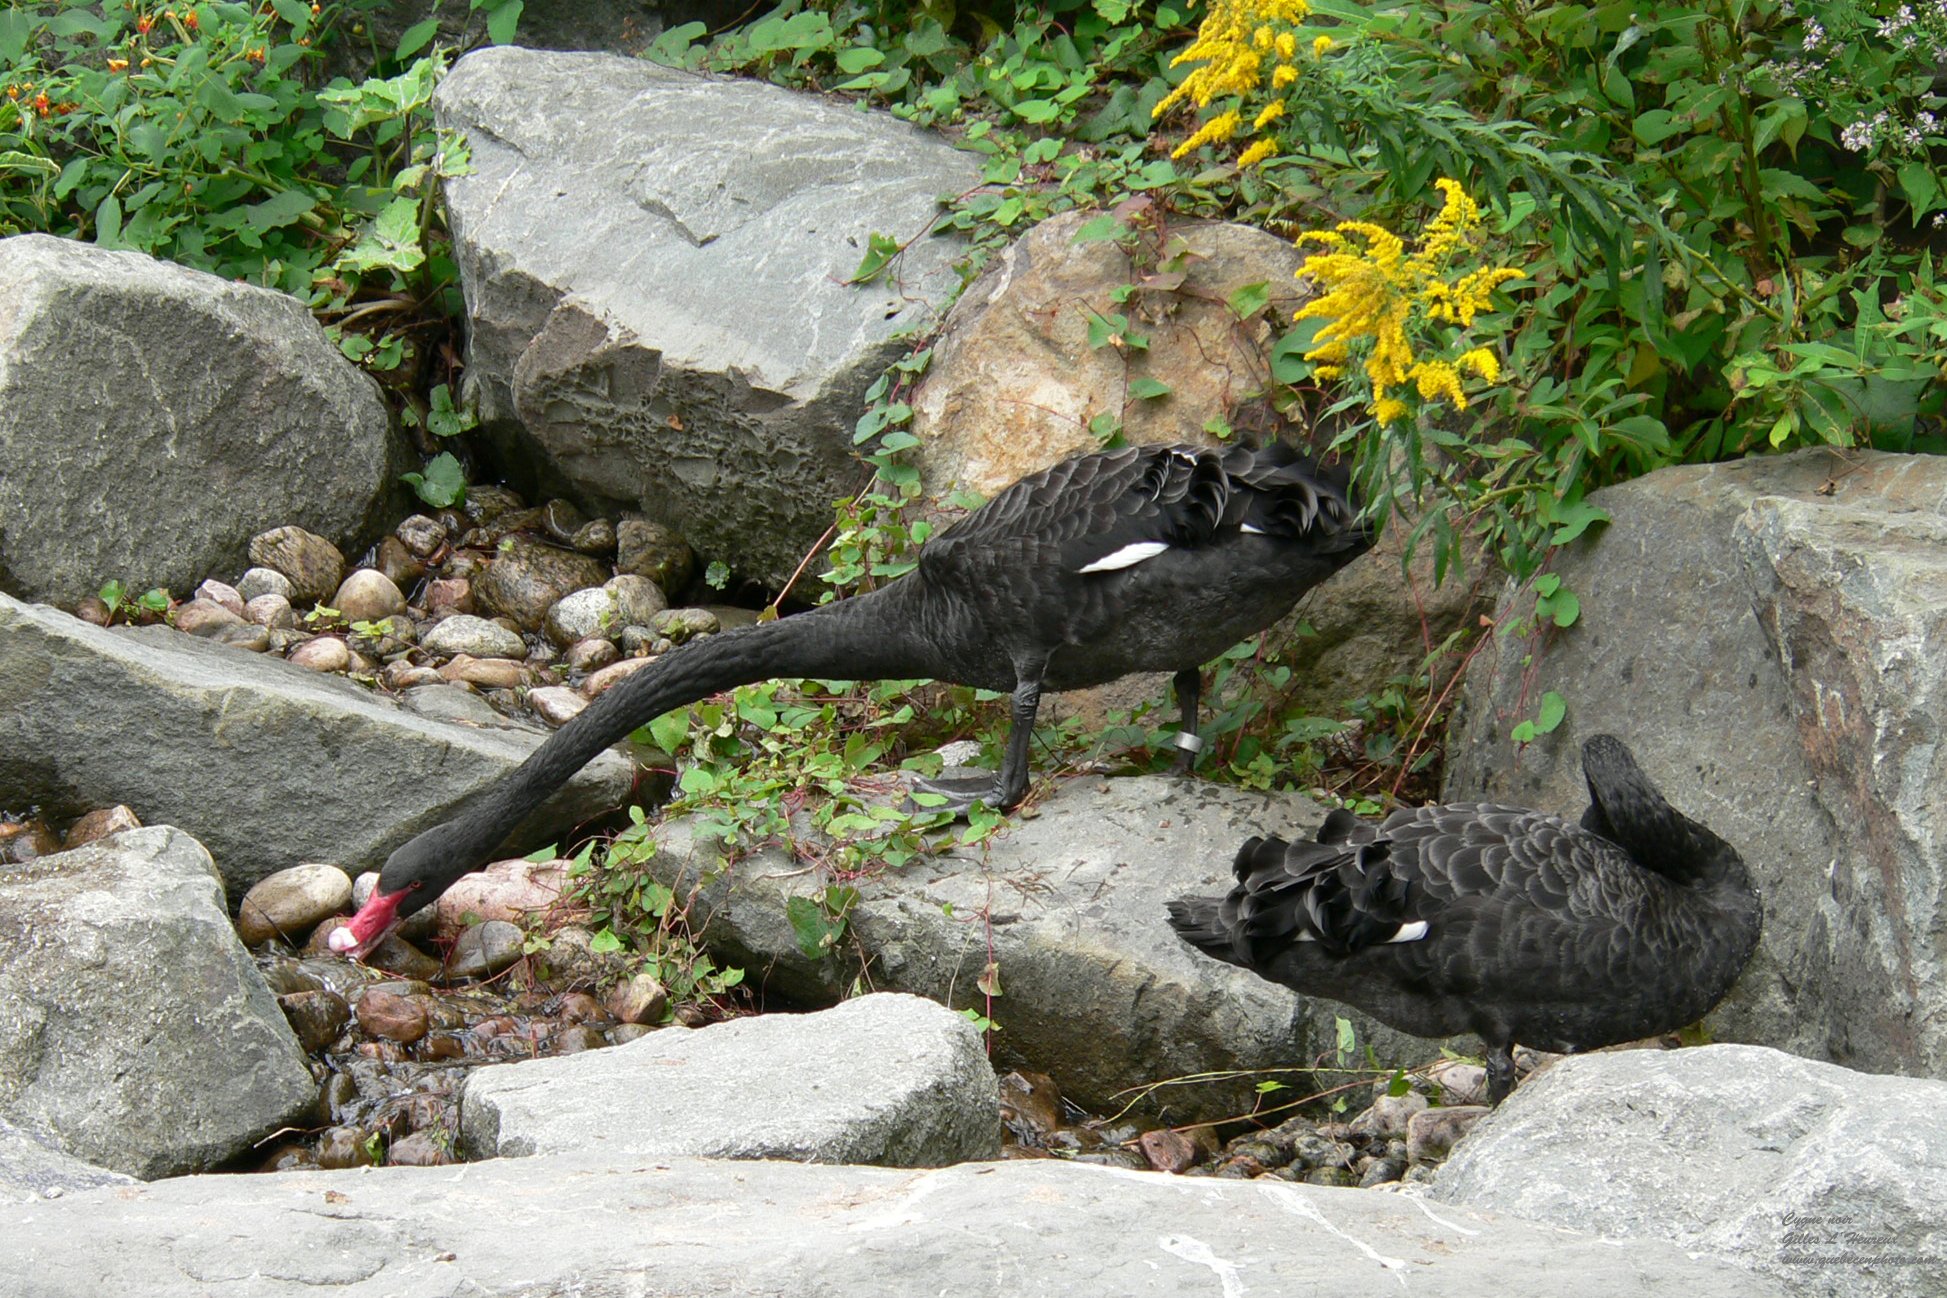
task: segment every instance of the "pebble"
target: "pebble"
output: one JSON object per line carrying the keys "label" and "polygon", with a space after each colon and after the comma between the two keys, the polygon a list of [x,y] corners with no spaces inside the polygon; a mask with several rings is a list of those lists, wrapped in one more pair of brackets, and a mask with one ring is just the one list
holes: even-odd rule
{"label": "pebble", "polygon": [[193,599],[217,604],[239,617],[244,615],[244,599],[235,587],[214,579],[206,579],[194,590]]}
{"label": "pebble", "polygon": [[498,861],[460,878],[437,899],[432,908],[440,935],[457,941],[475,926],[489,920],[507,921],[512,927],[558,905],[567,883],[567,863],[561,860],[531,861],[517,858]]}
{"label": "pebble", "polygon": [[63,851],[62,840],[45,821],[36,816],[24,822],[16,823],[0,823],[0,864],[21,864]]}
{"label": "pebble", "polygon": [[[427,905],[407,915],[395,932],[396,937],[411,942],[433,938],[437,931],[435,909]],[[379,871],[364,871],[353,880],[350,906],[354,910],[362,907],[376,887],[380,877]]]}
{"label": "pebble", "polygon": [[577,691],[564,686],[546,686],[529,691],[526,702],[539,718],[551,727],[560,727],[586,708],[590,702]]}
{"label": "pebble", "polygon": [[373,567],[401,590],[409,589],[426,574],[426,566],[396,535],[388,535],[380,540],[373,554]]}
{"label": "pebble", "polygon": [[424,594],[425,607],[429,616],[435,619],[442,619],[461,614],[473,614],[476,610],[471,581],[463,577],[447,576],[427,583]]}
{"label": "pebble", "polygon": [[614,525],[608,521],[598,519],[586,523],[567,539],[570,548],[582,553],[598,557],[615,553],[617,546],[617,537]]}
{"label": "pebble", "polygon": [[356,1015],[360,1028],[373,1036],[409,1045],[424,1037],[429,1029],[429,1020],[426,1008],[416,997],[401,995],[375,987],[368,987],[360,997],[356,1006]]}
{"label": "pebble", "polygon": [[524,954],[524,934],[516,925],[502,920],[488,920],[463,931],[454,943],[446,963],[446,972],[451,977],[488,978],[517,963]]}
{"label": "pebble", "polygon": [[192,635],[207,637],[220,628],[242,623],[242,614],[212,601],[198,598],[178,606],[175,612],[174,624],[177,630]]}
{"label": "pebble", "polygon": [[380,684],[389,691],[398,692],[430,685],[444,686],[445,682],[436,669],[413,664],[403,659],[398,659],[386,664],[379,673]]}
{"label": "pebble", "polygon": [[667,609],[652,616],[648,624],[653,630],[673,643],[680,644],[694,637],[718,633],[723,625],[717,614],[706,608],[687,607]]}
{"label": "pebble", "polygon": [[342,673],[351,666],[352,658],[349,648],[342,638],[331,635],[320,635],[303,641],[290,650],[287,660],[294,664],[319,673]]}
{"label": "pebble", "polygon": [[447,681],[468,683],[485,689],[514,689],[526,682],[529,670],[523,662],[505,658],[476,658],[461,654],[439,669],[440,676]]}
{"label": "pebble", "polygon": [[1375,1099],[1369,1108],[1355,1118],[1349,1125],[1349,1133],[1354,1137],[1368,1139],[1374,1138],[1385,1139],[1405,1135],[1409,1119],[1413,1114],[1426,1110],[1430,1103],[1424,1095],[1410,1091],[1400,1096],[1382,1095]]}
{"label": "pebble", "polygon": [[214,642],[256,653],[268,653],[273,644],[271,631],[264,627],[247,623],[236,623],[216,628],[207,638]]}
{"label": "pebble", "polygon": [[1430,1109],[1415,1114],[1409,1119],[1406,1135],[1408,1158],[1413,1165],[1444,1159],[1454,1145],[1477,1122],[1490,1111],[1486,1106],[1470,1105]]}
{"label": "pebble", "polygon": [[561,996],[555,1004],[555,1015],[564,1022],[587,1022],[593,1020],[604,1020],[610,1017],[602,1003],[585,991],[572,991]]}
{"label": "pebble", "polygon": [[589,1026],[577,1024],[565,1026],[550,1037],[548,1043],[551,1053],[563,1055],[603,1048],[610,1044],[608,1038],[599,1030]]}
{"label": "pebble", "polygon": [[608,1030],[607,1037],[612,1045],[622,1045],[647,1035],[656,1029],[645,1024],[622,1023]]}
{"label": "pebble", "polygon": [[308,1053],[320,1052],[336,1041],[350,1021],[351,1011],[345,999],[333,991],[316,990],[291,993],[278,998],[279,1004],[304,1050]]}
{"label": "pebble", "polygon": [[470,614],[455,614],[437,623],[422,639],[422,646],[431,653],[450,658],[465,656],[477,659],[525,659],[528,647],[521,635],[491,620]]}
{"label": "pebble", "polygon": [[522,536],[509,537],[490,566],[474,585],[474,595],[483,611],[510,616],[522,630],[539,630],[550,607],[569,593],[590,587],[600,587],[610,576],[605,566],[591,557]]}
{"label": "pebble", "polygon": [[254,946],[282,934],[297,942],[320,922],[341,912],[352,900],[352,879],[338,866],[322,863],[304,863],[274,873],[255,883],[246,893],[239,906],[237,929],[245,944]]}
{"label": "pebble", "polygon": [[463,505],[465,517],[475,523],[483,523],[494,519],[503,514],[524,508],[525,502],[517,492],[505,487],[489,484],[469,485]]}
{"label": "pebble", "polygon": [[673,530],[661,524],[641,518],[625,518],[616,525],[616,568],[620,572],[643,576],[653,581],[664,591],[680,593],[690,583],[695,571],[695,556],[689,545]]}
{"label": "pebble", "polygon": [[84,814],[70,826],[63,840],[64,849],[73,849],[125,830],[141,828],[141,821],[128,806],[119,805],[96,809]]}
{"label": "pebble", "polygon": [[1349,1143],[1328,1139],[1321,1134],[1315,1133],[1298,1137],[1292,1144],[1293,1160],[1309,1168],[1327,1166],[1348,1167],[1355,1156],[1355,1151]]}
{"label": "pebble", "polygon": [[613,981],[626,969],[626,957],[619,951],[596,952],[593,948],[593,932],[578,925],[566,925],[550,934],[546,949],[538,954],[538,970],[555,986],[594,986]]}
{"label": "pebble", "polygon": [[1443,1105],[1452,1106],[1485,1104],[1486,1095],[1486,1069],[1481,1065],[1443,1058],[1427,1069],[1426,1078],[1435,1087]]}
{"label": "pebble", "polygon": [[265,594],[280,594],[288,603],[293,600],[296,589],[290,579],[274,569],[265,567],[252,567],[245,572],[237,584],[236,589],[246,604]]}
{"label": "pebble", "polygon": [[427,1131],[415,1131],[392,1143],[386,1151],[385,1163],[391,1166],[439,1166],[454,1163],[449,1135]]}
{"label": "pebble", "polygon": [[402,521],[395,529],[394,534],[415,557],[424,560],[430,559],[447,540],[447,529],[436,520],[421,514],[414,514]]}
{"label": "pebble", "polygon": [[645,667],[655,660],[648,658],[629,658],[612,664],[592,674],[581,686],[582,693],[592,699],[624,678]]}
{"label": "pebble", "polygon": [[298,624],[297,617],[289,599],[282,594],[272,591],[257,596],[245,603],[243,615],[248,622],[270,629],[294,629]]}
{"label": "pebble", "polygon": [[674,647],[674,642],[651,627],[630,625],[623,628],[620,639],[623,656],[629,658],[658,655],[667,652]]}
{"label": "pebble", "polygon": [[543,631],[554,644],[565,646],[584,639],[617,635],[626,623],[614,593],[605,588],[595,587],[572,592],[551,605],[544,618]]}
{"label": "pebble", "polygon": [[429,718],[480,726],[497,726],[502,719],[478,694],[463,685],[451,682],[435,671],[432,685],[413,687],[402,700],[411,711]]}
{"label": "pebble", "polygon": [[330,1170],[344,1169],[369,1164],[372,1160],[368,1157],[365,1135],[354,1128],[339,1126],[327,1130],[320,1139],[315,1154],[317,1167]]}
{"label": "pebble", "polygon": [[398,585],[384,573],[371,568],[359,568],[345,577],[328,602],[339,611],[348,623],[375,622],[405,611],[406,600]]}
{"label": "pebble", "polygon": [[288,594],[296,605],[323,600],[336,591],[343,578],[346,565],[343,555],[328,539],[298,527],[285,526],[260,534],[249,541],[249,554],[253,563],[280,573],[289,580],[292,589]]}
{"label": "pebble", "polygon": [[1197,1161],[1199,1149],[1187,1135],[1166,1129],[1143,1132],[1138,1141],[1139,1147],[1150,1167],[1160,1172],[1183,1173]]}
{"label": "pebble", "polygon": [[600,637],[590,637],[569,645],[562,655],[562,662],[570,671],[584,673],[595,671],[618,660],[620,652],[613,641]]}
{"label": "pebble", "polygon": [[653,975],[644,970],[616,986],[608,996],[606,1005],[610,1015],[621,1023],[649,1023],[659,1021],[667,1011],[669,999],[667,988]]}

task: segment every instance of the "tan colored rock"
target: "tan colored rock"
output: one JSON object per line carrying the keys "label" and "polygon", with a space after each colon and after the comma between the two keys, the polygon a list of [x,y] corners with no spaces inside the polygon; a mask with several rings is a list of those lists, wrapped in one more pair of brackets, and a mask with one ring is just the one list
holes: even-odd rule
{"label": "tan colored rock", "polygon": [[141,827],[141,821],[131,809],[121,804],[112,807],[93,810],[80,817],[69,829],[64,839],[64,848],[70,850],[122,831]]}
{"label": "tan colored rock", "polygon": [[582,692],[591,700],[627,676],[646,667],[656,659],[647,657],[626,659],[611,664],[591,674],[581,687]]}
{"label": "tan colored rock", "polygon": [[348,623],[375,622],[405,611],[406,602],[403,594],[394,580],[378,570],[363,568],[351,572],[341,583],[330,601],[331,606],[338,609]]}
{"label": "tan colored rock", "polygon": [[502,919],[519,925],[535,914],[548,912],[560,904],[567,877],[565,861],[532,862],[518,858],[491,863],[485,869],[464,876],[435,902],[438,931],[443,938],[457,939],[469,926],[469,915],[474,924]]}
{"label": "tan colored rock", "polygon": [[328,539],[294,526],[285,526],[254,536],[249,544],[249,554],[253,563],[277,572],[290,581],[293,589],[291,597],[294,604],[305,605],[325,598],[335,592],[343,578],[346,563],[342,554]]}

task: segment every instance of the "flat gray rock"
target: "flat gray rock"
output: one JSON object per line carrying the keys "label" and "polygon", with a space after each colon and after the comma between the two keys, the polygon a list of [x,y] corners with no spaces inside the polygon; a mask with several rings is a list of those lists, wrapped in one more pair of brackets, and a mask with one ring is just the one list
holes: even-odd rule
{"label": "flat gray rock", "polygon": [[[700,550],[756,577],[783,582],[829,526],[833,501],[850,497],[865,479],[851,440],[865,390],[911,344],[897,336],[930,319],[960,282],[950,264],[966,250],[959,238],[930,237],[941,197],[978,184],[980,160],[889,116],[751,80],[711,78],[628,58],[501,47],[469,53],[439,85],[436,120],[467,138],[473,171],[444,190],[468,307],[468,386],[490,435],[588,503],[621,502],[675,528]],[[875,233],[911,242],[889,282],[848,286]]]}
{"label": "flat gray rock", "polygon": [[[546,735],[529,727],[479,728],[427,720],[351,683],[161,628],[103,630],[47,606],[25,605],[0,594],[0,789],[57,817],[115,803],[127,803],[146,824],[176,824],[209,847],[234,898],[265,876],[303,860],[373,868],[411,835],[449,817],[464,800],[516,766]],[[571,781],[516,834],[515,851],[547,841],[550,834],[627,800],[631,769],[625,757],[604,754]]]}
{"label": "flat gray rock", "polygon": [[[1709,1023],[1716,1039],[1755,1042],[1873,1070],[1947,1074],[1947,970],[1938,946],[1947,876],[1936,820],[1947,795],[1947,753],[1934,738],[1947,682],[1947,567],[1938,556],[1947,521],[1947,457],[1819,450],[1662,470],[1591,496],[1614,521],[1560,552],[1551,568],[1580,597],[1581,621],[1563,633],[1495,636],[1474,659],[1450,735],[1443,798],[1510,802],[1578,816],[1588,804],[1578,762],[1582,741],[1598,731],[1621,736],[1674,804],[1739,848],[1764,896],[1767,923],[1757,955]],[[1509,732],[1552,689],[1569,704],[1561,728],[1517,750]],[[1495,618],[1505,628],[1533,612],[1532,590],[1507,594]]]}
{"label": "flat gray rock", "polygon": [[56,1198],[71,1191],[107,1185],[134,1185],[134,1179],[73,1157],[48,1140],[0,1119],[0,1199],[27,1203]]}
{"label": "flat gray rock", "polygon": [[145,1179],[206,1169],[250,1148],[252,1142],[298,1117],[315,1099],[315,1082],[278,1005],[229,925],[220,880],[206,851],[184,832],[164,826],[131,830],[85,847],[0,870],[0,1116],[79,1159]]}
{"label": "flat gray rock", "polygon": [[[1324,818],[1324,809],[1297,795],[1272,795],[1166,776],[1067,779],[1028,816],[1015,815],[986,850],[925,858],[851,884],[859,894],[836,954],[812,959],[800,949],[786,910],[791,898],[819,894],[827,882],[775,847],[751,853],[725,874],[714,842],[697,842],[685,820],[663,824],[649,869],[682,890],[706,878],[692,913],[707,917],[706,938],[726,962],[761,974],[767,985],[803,1001],[835,1001],[852,983],[859,959],[869,963],[871,984],[989,1013],[1002,1026],[993,1043],[996,1061],[1050,1072],[1070,1099],[1097,1111],[1114,1112],[1134,1098],[1128,1088],[1220,1070],[1278,1068],[1331,1060],[1337,1015],[1345,1015],[1385,1063],[1423,1062],[1438,1056],[1436,1044],[1401,1035],[1333,1002],[1302,999],[1290,990],[1195,952],[1178,940],[1165,919],[1165,902],[1183,894],[1217,894],[1228,888],[1237,847],[1249,834],[1309,832]],[[1145,1107],[1181,1121],[1250,1111],[1256,1076],[1163,1088]],[[976,986],[991,955],[1002,987],[990,1007]]]}
{"label": "flat gray rock", "polygon": [[181,597],[207,576],[233,578],[244,569],[250,536],[275,526],[297,523],[355,552],[381,528],[381,516],[400,500],[398,477],[409,459],[372,379],[343,358],[300,300],[146,256],[38,234],[0,239],[0,442],[0,589],[17,596],[71,604],[116,578],[138,592],[159,584]]}
{"label": "flat gray rock", "polygon": [[462,1107],[462,1143],[470,1158],[605,1150],[610,1156],[683,1155],[914,1167],[938,1166],[999,1155],[998,1091],[977,1031],[962,1017],[920,997],[877,993],[810,1015],[777,1014],[729,1021],[698,1030],[664,1029],[614,1049],[479,1068],[468,1075]]}
{"label": "flat gray rock", "polygon": [[44,1298],[92,1298],[119,1292],[153,1298],[537,1298],[541,1295],[801,1295],[805,1298],[905,1298],[946,1293],[1042,1298],[1333,1294],[1333,1298],[1504,1298],[1509,1293],[1617,1298],[1778,1298],[1771,1281],[1658,1241],[1614,1242],[1398,1195],[1287,1184],[1170,1177],[1048,1161],[965,1164],[935,1172],[651,1157],[612,1163],[583,1155],[499,1161],[462,1167],[190,1178],[124,1190],[94,1190],[27,1207],[0,1204],[0,1290]]}
{"label": "flat gray rock", "polygon": [[1947,1082],[1867,1075],[1760,1047],[1724,1045],[1672,1051],[1633,1050],[1566,1059],[1524,1084],[1462,1142],[1438,1175],[1433,1192],[1444,1202],[1622,1239],[1666,1241],[1777,1278],[1788,1292],[1808,1298],[1920,1298],[1947,1292]]}

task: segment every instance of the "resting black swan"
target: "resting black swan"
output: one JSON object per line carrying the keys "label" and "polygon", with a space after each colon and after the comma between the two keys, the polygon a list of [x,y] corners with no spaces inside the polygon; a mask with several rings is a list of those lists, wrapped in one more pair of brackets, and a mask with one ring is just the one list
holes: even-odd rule
{"label": "resting black swan", "polygon": [[1029,742],[1041,693],[1099,685],[1135,671],[1172,670],[1182,716],[1181,765],[1194,756],[1199,665],[1285,614],[1303,593],[1367,548],[1371,537],[1348,500],[1343,478],[1325,475],[1289,448],[1274,442],[1261,449],[1142,446],[1077,456],[1015,483],[922,548],[916,570],[871,593],[683,645],[611,688],[456,818],[423,832],[393,852],[370,899],[332,941],[335,949],[362,952],[488,857],[514,827],[598,752],[661,714],[734,686],[779,677],[864,679],[930,678],[1012,693],[1012,727],[999,777],[923,785],[963,809],[977,799],[1010,809],[1027,791]]}
{"label": "resting black swan", "polygon": [[1314,843],[1248,838],[1234,861],[1236,884],[1224,899],[1181,899],[1169,905],[1170,922],[1185,940],[1209,954],[1302,992],[1351,1004],[1401,1031],[1434,1038],[1473,1031],[1488,1045],[1488,1100],[1497,1105],[1514,1084],[1513,1044],[1556,1051],[1586,1050],[1674,1030],[1696,1021],[1729,991],[1758,943],[1763,906],[1735,849],[1670,806],[1621,742],[1605,734],[1586,741],[1581,759],[1592,802],[1578,827],[1548,813],[1486,804],[1457,804],[1397,810],[1375,827],[1340,809],[1328,815]]}

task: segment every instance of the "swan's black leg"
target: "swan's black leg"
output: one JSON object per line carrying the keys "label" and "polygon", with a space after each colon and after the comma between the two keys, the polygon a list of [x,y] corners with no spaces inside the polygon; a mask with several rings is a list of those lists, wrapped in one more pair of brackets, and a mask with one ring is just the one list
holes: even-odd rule
{"label": "swan's black leg", "polygon": [[1512,1054],[1512,1042],[1504,1042],[1491,1045],[1486,1058],[1487,1090],[1487,1102],[1490,1107],[1499,1105],[1513,1089],[1515,1078],[1515,1066]]}
{"label": "swan's black leg", "polygon": [[1005,811],[1018,804],[1028,789],[1030,746],[1041,693],[1041,671],[1038,663],[1032,672],[1022,672],[1013,693],[1011,729],[1000,773],[997,777],[967,777],[914,780],[914,792],[937,795],[945,799],[943,803],[923,809],[949,811],[962,816],[977,802]]}
{"label": "swan's black leg", "polygon": [[1173,677],[1172,687],[1180,709],[1180,729],[1175,741],[1177,748],[1176,769],[1179,774],[1187,774],[1194,764],[1202,746],[1197,730],[1197,717],[1200,699],[1200,669],[1192,667],[1181,670]]}

